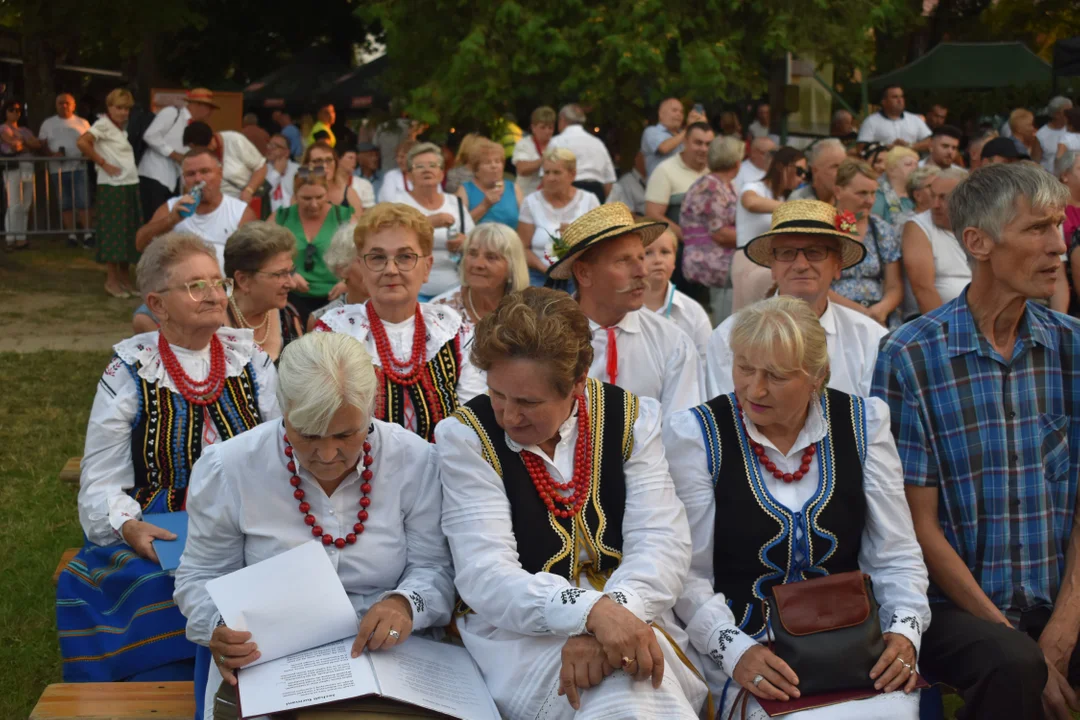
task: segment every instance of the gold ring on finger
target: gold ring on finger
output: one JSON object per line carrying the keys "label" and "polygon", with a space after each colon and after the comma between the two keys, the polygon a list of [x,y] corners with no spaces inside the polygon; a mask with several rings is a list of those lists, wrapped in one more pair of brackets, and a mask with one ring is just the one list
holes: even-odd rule
{"label": "gold ring on finger", "polygon": [[636,661],[626,656],[621,657],[621,664],[624,669],[628,667]]}

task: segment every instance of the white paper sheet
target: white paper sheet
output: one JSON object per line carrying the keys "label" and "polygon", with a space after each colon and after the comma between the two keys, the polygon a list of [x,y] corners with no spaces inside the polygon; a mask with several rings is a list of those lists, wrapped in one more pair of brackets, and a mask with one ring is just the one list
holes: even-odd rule
{"label": "white paper sheet", "polygon": [[353,636],[256,667],[249,666],[239,671],[240,708],[245,718],[378,693],[378,686],[366,653],[355,659],[350,658]]}
{"label": "white paper sheet", "polygon": [[321,542],[314,540],[279,555],[208,582],[206,588],[227,626],[232,629],[250,632],[262,656],[251,667],[348,637],[355,637],[360,621]]}

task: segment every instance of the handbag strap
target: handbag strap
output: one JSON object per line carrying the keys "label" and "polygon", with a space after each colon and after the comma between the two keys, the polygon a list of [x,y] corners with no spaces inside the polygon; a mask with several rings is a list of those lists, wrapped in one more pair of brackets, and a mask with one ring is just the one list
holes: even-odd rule
{"label": "handbag strap", "polygon": [[735,699],[734,703],[728,716],[727,720],[736,720],[736,711],[741,707],[740,720],[746,720],[747,716],[747,710],[749,699],[751,694],[746,688],[741,688]]}

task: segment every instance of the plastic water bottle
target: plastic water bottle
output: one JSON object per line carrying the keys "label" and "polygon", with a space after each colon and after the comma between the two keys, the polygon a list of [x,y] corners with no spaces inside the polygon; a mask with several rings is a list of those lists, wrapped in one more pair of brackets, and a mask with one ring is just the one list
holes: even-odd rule
{"label": "plastic water bottle", "polygon": [[193,215],[201,201],[206,182],[201,181],[194,185],[188,193],[193,199],[193,203],[182,205],[179,212],[180,219],[185,219]]}

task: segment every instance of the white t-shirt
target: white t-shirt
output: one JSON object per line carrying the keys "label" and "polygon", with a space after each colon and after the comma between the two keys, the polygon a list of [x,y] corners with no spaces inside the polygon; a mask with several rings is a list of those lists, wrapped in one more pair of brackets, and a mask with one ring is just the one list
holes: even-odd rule
{"label": "white t-shirt", "polygon": [[270,198],[271,209],[275,211],[282,207],[289,207],[292,203],[292,199],[295,175],[300,167],[297,163],[288,160],[285,172],[280,174],[272,163],[268,163],[266,180],[271,185]]}
{"label": "white t-shirt", "polygon": [[742,190],[746,184],[762,181],[767,171],[759,168],[748,159],[742,162],[738,173],[732,183],[737,195],[741,195]]}
{"label": "white t-shirt", "polygon": [[1052,173],[1058,147],[1058,143],[1064,142],[1062,138],[1068,134],[1067,126],[1057,129],[1051,128],[1048,124],[1043,126],[1036,132],[1036,136],[1043,150],[1043,157],[1041,163],[1046,170]]}
{"label": "white t-shirt", "polygon": [[406,180],[401,170],[395,167],[384,174],[377,199],[379,203],[388,203],[404,202],[400,196],[409,196],[406,187]]}
{"label": "white t-shirt", "polygon": [[[224,276],[224,250],[227,239],[239,228],[241,220],[248,206],[243,201],[224,195],[221,203],[212,213],[203,214],[195,213],[184,219],[174,227],[173,232],[186,232],[194,234],[213,246]],[[180,198],[175,196],[166,202],[170,212]]]}
{"label": "white t-shirt", "polygon": [[552,139],[549,147],[560,147],[568,149],[574,153],[576,158],[576,181],[593,181],[606,184],[615,182],[617,178],[613,163],[606,147],[600,139],[587,132],[580,124],[570,126]]}
{"label": "white t-shirt", "polygon": [[905,111],[900,117],[895,119],[886,117],[882,112],[877,112],[868,116],[861,126],[856,140],[861,143],[877,142],[886,145],[893,145],[899,138],[905,141],[910,145],[921,141],[931,136],[932,132],[923,120],[918,116]]}
{"label": "white t-shirt", "polygon": [[748,244],[752,239],[769,230],[771,226],[771,213],[755,213],[748,210],[742,205],[742,195],[749,190],[762,197],[769,199],[775,199],[771,190],[763,181],[759,181],[746,184],[739,193],[739,201],[736,206],[736,225],[737,247],[741,248]]}
{"label": "white t-shirt", "polygon": [[[542,159],[536,143],[531,135],[526,135],[516,143],[512,154],[511,161],[515,166],[521,161],[532,162]],[[539,169],[533,175],[524,175],[518,174],[516,180],[517,185],[521,188],[523,195],[528,195],[538,190],[540,185],[541,173]]]}
{"label": "white t-shirt", "polygon": [[94,149],[108,164],[120,168],[122,172],[119,176],[114,177],[110,175],[101,167],[97,166],[97,183],[101,185],[122,186],[137,185],[139,181],[133,150],[128,140],[126,130],[121,130],[106,116],[101,116],[88,131],[94,138]]}
{"label": "white t-shirt", "polygon": [[[951,230],[942,229],[935,225],[932,218],[932,211],[927,211],[916,215],[907,222],[916,224],[928,238],[932,252],[935,271],[935,288],[944,304],[956,298],[971,281],[971,270],[968,257]],[[905,313],[919,312],[917,302],[910,290],[910,284],[905,280]]]}
{"label": "white t-shirt", "polygon": [[543,192],[535,192],[525,197],[519,215],[519,222],[531,224],[535,227],[530,248],[545,265],[550,265],[550,261],[545,254],[554,237],[561,237],[561,226],[572,222],[591,210],[599,206],[599,201],[593,193],[575,189],[575,194],[563,208],[554,208],[544,197]]}
{"label": "white t-shirt", "polygon": [[263,166],[266,162],[265,158],[243,134],[233,131],[223,131],[219,133],[223,144],[222,182],[221,189],[224,194],[231,197],[238,198],[250,181],[253,173]]}
{"label": "white t-shirt", "polygon": [[438,228],[434,231],[434,240],[432,253],[433,264],[429,279],[421,288],[420,294],[432,297],[441,294],[460,283],[458,268],[454,258],[447,248],[450,232],[469,234],[475,225],[467,206],[455,195],[442,193],[443,203],[440,208],[433,210],[424,207],[408,193],[404,193],[393,201],[413,207],[426,216],[446,213],[455,218],[454,226]]}
{"label": "white t-shirt", "polygon": [[75,160],[50,161],[48,170],[52,175],[62,171],[66,173],[85,168],[85,161],[80,150],[76,147],[76,142],[80,136],[90,130],[90,122],[76,115],[66,119],[54,115],[48,118],[43,122],[39,132],[39,139],[47,143],[50,151],[55,152],[63,150],[64,156]]}
{"label": "white t-shirt", "polygon": [[[1063,134],[1059,141],[1061,144],[1065,145],[1067,151],[1080,151],[1080,133],[1070,133],[1072,132]],[[1056,159],[1057,148],[1055,146],[1054,153],[1054,159]]]}

